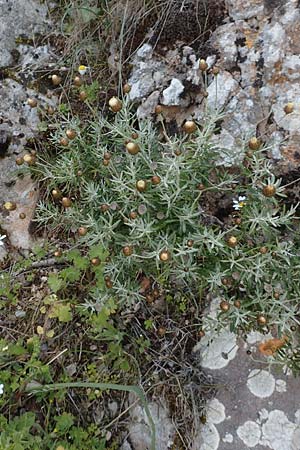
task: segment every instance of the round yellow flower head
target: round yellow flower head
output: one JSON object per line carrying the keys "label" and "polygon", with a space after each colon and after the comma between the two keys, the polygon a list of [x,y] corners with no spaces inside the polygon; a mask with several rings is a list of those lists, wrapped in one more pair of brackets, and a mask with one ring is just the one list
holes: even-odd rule
{"label": "round yellow flower head", "polygon": [[83,65],[80,65],[78,68],[78,73],[79,71],[80,75],[84,75],[85,74],[87,70],[87,66]]}

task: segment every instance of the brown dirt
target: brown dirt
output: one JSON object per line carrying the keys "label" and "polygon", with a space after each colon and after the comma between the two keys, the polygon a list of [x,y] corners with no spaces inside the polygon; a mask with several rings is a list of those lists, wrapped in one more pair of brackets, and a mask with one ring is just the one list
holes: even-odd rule
{"label": "brown dirt", "polygon": [[184,2],[175,0],[164,10],[159,9],[149,16],[144,16],[144,18],[138,22],[132,34],[123,51],[126,59],[140,46],[149,30],[153,31],[152,37],[149,39],[149,43],[159,52],[164,52],[164,47],[171,48],[179,41],[194,48],[197,54],[204,58],[209,51],[207,42],[215,28],[222,23],[226,15],[226,8],[223,0],[219,1],[215,0],[188,0]]}

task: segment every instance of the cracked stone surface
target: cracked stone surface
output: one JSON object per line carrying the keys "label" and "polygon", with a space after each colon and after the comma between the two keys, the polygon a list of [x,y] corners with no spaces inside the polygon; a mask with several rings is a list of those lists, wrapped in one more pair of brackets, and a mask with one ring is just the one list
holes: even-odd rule
{"label": "cracked stone surface", "polygon": [[[149,423],[143,407],[137,405],[130,411],[131,422],[129,426],[129,435],[131,446],[126,440],[122,447],[122,450],[132,449],[132,447],[136,450],[145,450],[145,448],[150,448],[151,441],[151,437]],[[166,450],[171,448],[175,432],[175,428],[170,418],[168,408],[163,403],[151,402],[149,405],[149,409],[153,420],[156,426],[156,450]]]}
{"label": "cracked stone surface", "polygon": [[[300,9],[298,0],[226,0],[228,16],[224,21],[212,34],[210,41],[212,48],[211,53],[206,59],[209,68],[215,64],[219,69],[219,75],[213,75],[208,69],[207,76],[207,87],[199,69],[199,61],[202,55],[196,55],[192,48],[179,42],[175,49],[170,47],[162,57],[147,42],[138,50],[133,59],[133,70],[129,81],[132,86],[131,98],[141,102],[137,113],[142,117],[153,117],[155,102],[168,106],[162,110],[167,121],[174,119],[174,110],[179,127],[185,119],[193,117],[200,121],[208,109],[222,109],[227,115],[222,124],[222,132],[231,136],[233,153],[231,159],[223,161],[228,165],[239,160],[244,149],[241,140],[257,134],[265,141],[274,142],[274,150],[271,156],[287,170],[298,166],[300,157],[297,149],[299,142],[300,91],[299,87],[300,47],[298,38],[300,29]],[[287,116],[283,109],[287,102],[293,102],[295,106],[294,112]],[[220,144],[224,136],[219,136]],[[154,102],[153,93],[156,92]]]}
{"label": "cracked stone surface", "polygon": [[[29,229],[38,197],[37,189],[29,176],[17,177],[15,158],[29,152],[25,147],[28,140],[36,135],[41,120],[40,113],[49,105],[55,106],[55,96],[50,99],[46,96],[29,87],[35,79],[35,70],[47,64],[51,65],[51,52],[47,45],[38,46],[34,44],[34,37],[40,33],[46,34],[49,30],[50,22],[47,17],[47,6],[36,0],[0,0],[0,71],[3,70],[4,75],[0,81],[0,223],[1,231],[6,233],[5,246],[1,247],[0,260],[6,256],[7,252],[6,246],[9,242],[14,248],[28,249],[34,244]],[[16,203],[17,207],[15,211],[8,212],[3,209],[3,204],[8,200]],[[31,108],[27,103],[28,98],[35,98],[39,105],[35,108]],[[26,219],[20,219],[19,213],[25,213]]]}
{"label": "cracked stone surface", "polygon": [[19,55],[19,51],[16,44],[17,38],[33,38],[34,35],[40,33],[45,33],[49,26],[49,22],[47,19],[47,10],[46,5],[34,0],[0,0],[0,16],[1,20],[0,25],[0,68],[14,65]]}
{"label": "cracked stone surface", "polygon": [[219,388],[215,399],[208,401],[206,412],[207,423],[199,431],[199,435],[195,437],[194,450],[238,450],[252,448],[258,450],[270,449],[277,450],[300,450],[299,434],[300,428],[300,403],[299,380],[291,375],[289,371],[277,368],[270,370],[258,349],[259,344],[266,341],[272,337],[271,333],[250,332],[242,341],[227,329],[218,334],[208,324],[215,319],[219,302],[217,297],[211,302],[209,310],[206,314],[207,333],[193,349],[199,355],[200,363],[214,379]]}

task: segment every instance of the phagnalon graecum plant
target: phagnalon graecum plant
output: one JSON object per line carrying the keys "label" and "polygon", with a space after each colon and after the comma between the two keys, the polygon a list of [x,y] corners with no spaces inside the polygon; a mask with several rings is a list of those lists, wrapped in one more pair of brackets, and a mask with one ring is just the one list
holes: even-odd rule
{"label": "phagnalon graecum plant", "polygon": [[105,287],[93,300],[102,304],[112,296],[121,304],[131,304],[149,299],[155,289],[162,298],[176,291],[198,298],[209,293],[220,298],[220,311],[212,327],[222,327],[228,323],[233,331],[273,330],[278,337],[285,336],[286,347],[295,356],[290,347],[298,331],[300,290],[299,277],[299,228],[296,215],[297,205],[289,205],[282,181],[273,174],[272,164],[267,155],[268,148],[248,136],[241,151],[241,163],[232,167],[221,166],[220,158],[227,151],[216,143],[217,122],[220,118],[220,114],[209,114],[199,125],[189,120],[178,135],[167,135],[162,114],[158,115],[156,124],[148,120],[140,121],[126,100],[119,111],[106,117],[101,116],[86,126],[77,119],[62,118],[51,139],[56,148],[55,155],[41,156],[32,170],[44,183],[46,194],[37,211],[37,219],[41,224],[74,233],[78,247],[100,244],[109,252],[105,267]]}

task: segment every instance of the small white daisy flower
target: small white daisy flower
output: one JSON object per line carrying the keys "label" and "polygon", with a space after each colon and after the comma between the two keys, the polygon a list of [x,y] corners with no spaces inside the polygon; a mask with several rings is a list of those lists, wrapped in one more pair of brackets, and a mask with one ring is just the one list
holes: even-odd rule
{"label": "small white daisy flower", "polygon": [[78,71],[80,75],[84,75],[87,71],[88,67],[84,65],[80,65],[78,68]]}
{"label": "small white daisy flower", "polygon": [[3,241],[6,237],[7,236],[4,235],[0,236],[0,246],[3,246],[4,245]]}
{"label": "small white daisy flower", "polygon": [[4,386],[1,382],[0,387],[0,394],[1,396],[4,392]]}
{"label": "small white daisy flower", "polygon": [[246,202],[245,203],[246,197],[244,196],[239,196],[238,199],[234,199],[233,202],[233,207],[235,210],[239,210],[243,208],[245,206]]}

